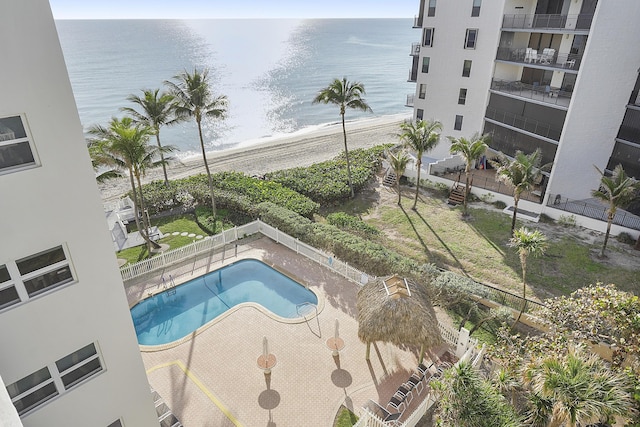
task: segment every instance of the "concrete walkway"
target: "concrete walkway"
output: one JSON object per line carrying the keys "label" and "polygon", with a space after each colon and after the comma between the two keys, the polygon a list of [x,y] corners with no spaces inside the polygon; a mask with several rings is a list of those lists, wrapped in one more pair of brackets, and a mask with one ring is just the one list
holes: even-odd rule
{"label": "concrete walkway", "polygon": [[[319,316],[306,322],[288,323],[254,305],[241,306],[223,314],[196,334],[177,346],[158,351],[143,351],[142,355],[150,382],[184,425],[203,427],[233,426],[331,426],[338,410],[343,403],[357,414],[369,398],[384,406],[400,384],[406,381],[417,365],[417,349],[397,347],[377,342],[372,348],[370,361],[365,360],[365,345],[357,337],[356,296],[359,286],[315,263],[264,237],[239,246],[236,253],[228,254],[225,260],[214,257],[170,271],[176,282],[180,283],[243,258],[255,258],[274,266],[313,290],[319,296]],[[277,358],[271,375],[265,375],[256,362],[262,351],[263,335],[268,338],[270,351]],[[151,278],[127,288],[130,304],[157,288],[158,278]],[[333,337],[336,318],[340,324],[339,332],[346,345],[338,357],[334,357],[325,342]]]}

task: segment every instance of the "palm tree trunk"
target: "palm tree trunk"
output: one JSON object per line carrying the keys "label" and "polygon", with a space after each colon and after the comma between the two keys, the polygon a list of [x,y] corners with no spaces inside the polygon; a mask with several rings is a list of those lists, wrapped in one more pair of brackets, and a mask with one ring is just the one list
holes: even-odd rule
{"label": "palm tree trunk", "polygon": [[156,138],[162,164],[163,172],[164,176],[165,186],[169,187],[169,182],[166,168],[164,156],[162,151],[162,147],[160,142],[159,133],[159,129],[156,128]]}
{"label": "palm tree trunk", "polygon": [[416,189],[413,207],[412,206],[412,210],[416,210],[417,206],[418,197],[419,193],[420,183],[421,161],[422,153],[416,153],[418,154],[418,158],[416,163],[417,167],[417,174]]}
{"label": "palm tree trunk", "polygon": [[137,229],[141,231],[141,227],[139,219],[139,209],[138,196],[134,179],[134,176],[132,168],[129,168],[129,174],[133,197],[134,211],[134,217]]}
{"label": "palm tree trunk", "polygon": [[511,236],[513,236],[515,228],[516,222],[517,209],[519,201],[519,195],[514,195],[514,210],[512,218],[511,229]]}
{"label": "palm tree trunk", "polygon": [[140,198],[139,200],[140,204],[140,208],[142,215],[142,219],[144,231],[140,227],[139,229],[141,235],[147,244],[149,253],[150,255],[153,248],[158,248],[161,246],[150,239],[149,235],[149,231],[151,227],[149,223],[145,214],[145,205],[142,187],[139,173],[136,173],[136,179],[138,184],[138,188],[140,193]]}
{"label": "palm tree trunk", "polygon": [[201,121],[197,120],[199,135],[204,164],[208,179],[208,183],[211,201],[212,212],[213,220],[213,228],[215,233],[216,212],[215,199],[214,195],[213,182],[207,159],[206,154],[203,138],[201,125]]}
{"label": "palm tree trunk", "polygon": [[345,154],[347,169],[348,179],[348,183],[350,190],[351,198],[354,198],[355,195],[353,186],[352,181],[349,156],[347,143],[347,139],[345,123],[345,116],[343,112],[341,115],[342,120],[342,124],[344,143]]}
{"label": "palm tree trunk", "polygon": [[527,263],[526,254],[520,253],[520,257],[522,269],[523,294],[523,301],[521,309],[513,325],[512,326],[512,330],[516,326],[520,319],[526,307],[527,302],[526,297],[526,274],[527,266],[526,261]]}
{"label": "palm tree trunk", "polygon": [[465,196],[463,202],[463,211],[465,216],[467,216],[468,212],[467,207],[467,201],[470,190],[469,187],[469,183],[470,167],[468,163],[465,172],[465,180],[466,178],[465,187]]}
{"label": "palm tree trunk", "polygon": [[602,249],[600,254],[600,258],[604,258],[605,256],[605,252],[606,246],[608,242],[611,227],[613,219],[615,214],[610,213],[608,214],[608,218],[607,227],[603,244]]}
{"label": "palm tree trunk", "polygon": [[401,206],[401,193],[400,182],[400,178],[396,176],[396,181],[398,196],[398,205]]}

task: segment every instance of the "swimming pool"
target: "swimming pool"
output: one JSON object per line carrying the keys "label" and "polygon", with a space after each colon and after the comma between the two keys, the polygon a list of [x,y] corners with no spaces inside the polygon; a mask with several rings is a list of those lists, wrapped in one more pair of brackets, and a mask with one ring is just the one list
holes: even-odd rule
{"label": "swimming pool", "polygon": [[318,300],[315,294],[300,284],[258,260],[246,259],[234,263],[143,300],[130,309],[139,343],[143,345],[162,345],[181,339],[230,309],[240,304],[251,302],[259,304],[276,315],[286,318],[295,318],[302,317],[298,313],[299,307],[307,303],[317,305]]}

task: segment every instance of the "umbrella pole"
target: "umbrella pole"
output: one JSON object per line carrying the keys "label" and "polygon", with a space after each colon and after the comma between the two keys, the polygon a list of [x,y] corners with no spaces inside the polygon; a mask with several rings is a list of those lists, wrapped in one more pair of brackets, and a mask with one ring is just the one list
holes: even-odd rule
{"label": "umbrella pole", "polygon": [[371,344],[368,340],[366,350],[366,360],[369,360],[370,358],[370,346]]}

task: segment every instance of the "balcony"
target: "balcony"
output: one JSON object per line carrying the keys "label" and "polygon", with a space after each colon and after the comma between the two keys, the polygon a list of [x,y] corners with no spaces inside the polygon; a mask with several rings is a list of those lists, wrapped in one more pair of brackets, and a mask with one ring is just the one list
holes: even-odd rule
{"label": "balcony", "polygon": [[509,81],[493,79],[491,85],[491,90],[502,93],[515,96],[568,108],[572,95],[572,91],[563,90],[549,86],[531,85],[523,83],[519,81]]}
{"label": "balcony", "polygon": [[549,124],[545,123],[506,111],[502,111],[491,107],[487,107],[485,118],[534,134],[543,137],[556,141],[559,141],[562,130],[551,127]]}
{"label": "balcony", "polygon": [[423,22],[423,16],[415,16],[414,19],[413,28],[422,28]]}
{"label": "balcony", "polygon": [[556,30],[560,32],[573,31],[588,33],[593,19],[593,14],[564,15],[556,14],[504,14],[503,19],[502,30],[517,30],[521,29],[528,30]]}
{"label": "balcony", "polygon": [[544,49],[540,52],[534,49],[528,48],[515,48],[499,47],[496,56],[496,60],[506,61],[514,63],[521,64],[534,68],[538,68],[560,70],[571,73],[577,73],[582,59],[582,54],[556,53],[554,49]]}
{"label": "balcony", "polygon": [[419,42],[414,42],[416,43],[412,43],[410,54],[410,56],[419,56],[421,46]]}
{"label": "balcony", "polygon": [[414,106],[415,95],[413,94],[408,94],[406,98],[406,101],[405,106],[408,107],[413,108]]}

